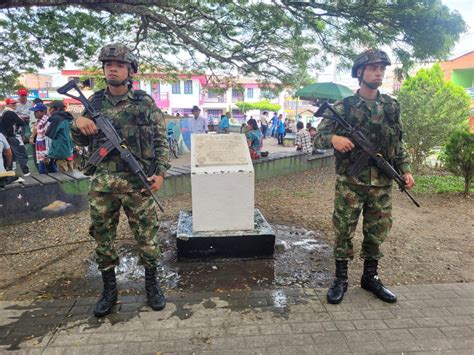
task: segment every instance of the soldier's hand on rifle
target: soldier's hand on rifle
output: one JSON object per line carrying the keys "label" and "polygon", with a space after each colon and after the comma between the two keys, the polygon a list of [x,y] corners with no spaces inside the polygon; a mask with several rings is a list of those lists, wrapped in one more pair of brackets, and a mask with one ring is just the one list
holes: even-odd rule
{"label": "soldier's hand on rifle", "polygon": [[335,149],[340,152],[345,153],[351,151],[355,146],[353,142],[348,138],[343,136],[333,135],[331,139],[331,142],[334,148]]}
{"label": "soldier's hand on rifle", "polygon": [[405,187],[406,189],[410,189],[416,185],[415,182],[415,181],[411,173],[406,173],[404,174],[403,175],[404,181],[405,183]]}
{"label": "soldier's hand on rifle", "polygon": [[87,136],[92,135],[98,134],[98,130],[93,120],[83,116],[79,116],[75,121],[75,124],[82,134]]}
{"label": "soldier's hand on rifle", "polygon": [[[154,175],[152,176],[147,178],[147,180],[151,182],[150,187],[153,193],[156,193],[161,187],[164,181],[164,179],[162,176],[158,175]],[[144,192],[147,190],[143,189],[142,188],[142,192]]]}

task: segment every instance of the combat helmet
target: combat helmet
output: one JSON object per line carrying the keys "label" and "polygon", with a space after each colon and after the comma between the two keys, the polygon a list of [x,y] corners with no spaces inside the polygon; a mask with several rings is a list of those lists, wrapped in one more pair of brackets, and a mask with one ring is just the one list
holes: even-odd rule
{"label": "combat helmet", "polygon": [[100,52],[99,56],[99,60],[103,63],[109,61],[116,60],[114,61],[124,62],[129,64],[134,73],[138,73],[138,61],[136,57],[130,50],[128,47],[122,44],[108,44],[103,47]]}
{"label": "combat helmet", "polygon": [[384,51],[376,49],[370,49],[365,51],[358,55],[353,64],[351,73],[353,78],[357,78],[357,71],[360,67],[375,63],[382,63],[386,65],[391,65],[391,61],[387,54]]}

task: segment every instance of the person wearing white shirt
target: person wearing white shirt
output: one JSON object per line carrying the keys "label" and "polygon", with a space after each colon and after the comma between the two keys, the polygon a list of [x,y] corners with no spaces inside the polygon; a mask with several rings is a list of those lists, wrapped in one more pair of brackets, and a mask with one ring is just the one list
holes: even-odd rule
{"label": "person wearing white shirt", "polygon": [[201,112],[200,108],[197,106],[193,106],[192,111],[192,117],[188,119],[188,123],[190,133],[193,134],[201,134],[206,133],[208,132],[207,121],[206,119],[200,116],[200,112]]}

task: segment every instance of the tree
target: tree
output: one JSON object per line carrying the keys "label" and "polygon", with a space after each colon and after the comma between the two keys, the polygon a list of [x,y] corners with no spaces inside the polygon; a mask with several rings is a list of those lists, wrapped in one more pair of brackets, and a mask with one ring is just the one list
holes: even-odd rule
{"label": "tree", "polygon": [[253,104],[248,102],[239,101],[235,103],[235,104],[239,109],[242,113],[246,113],[248,111],[253,109]]}
{"label": "tree", "polygon": [[276,112],[280,110],[281,106],[278,104],[274,104],[270,102],[267,100],[260,100],[262,101],[252,103],[248,102],[236,102],[235,105],[244,113],[250,110],[259,110],[270,111],[274,111]]}
{"label": "tree", "polygon": [[387,45],[394,49],[396,56],[406,64],[412,61],[446,57],[462,33],[466,31],[466,25],[458,12],[451,11],[438,0],[371,1],[361,0],[341,0],[301,1],[205,0],[199,1],[175,0],[4,0],[0,4],[0,37],[3,55],[0,59],[0,72],[4,77],[14,77],[22,70],[42,68],[47,58],[49,65],[63,67],[67,59],[88,67],[95,62],[98,49],[107,42],[123,42],[129,45],[150,70],[170,69],[253,75],[268,81],[281,80],[283,84],[293,85],[307,76],[303,68],[314,68],[327,62],[329,53],[346,59],[346,65],[362,48]]}
{"label": "tree", "polygon": [[448,142],[445,147],[442,155],[442,159],[447,169],[457,176],[462,176],[464,179],[464,195],[466,196],[469,194],[470,188],[474,173],[474,134],[470,133],[469,126],[466,121],[465,123],[453,131],[449,137]]}
{"label": "tree", "polygon": [[456,126],[469,116],[470,98],[465,89],[451,82],[444,80],[443,73],[439,64],[435,64],[431,69],[421,69],[416,75],[405,80],[397,97],[401,107],[401,118],[403,126],[403,134],[404,140],[412,156],[414,168],[420,167],[433,147],[444,145],[449,135]]}

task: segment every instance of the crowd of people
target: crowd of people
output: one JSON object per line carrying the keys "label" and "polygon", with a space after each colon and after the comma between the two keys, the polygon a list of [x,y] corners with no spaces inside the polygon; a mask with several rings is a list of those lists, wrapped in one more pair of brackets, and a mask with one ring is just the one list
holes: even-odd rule
{"label": "crowd of people", "polygon": [[[240,130],[240,133],[245,134],[250,154],[252,160],[258,159],[269,154],[267,152],[262,152],[264,140],[270,137],[277,139],[279,145],[284,145],[284,138],[288,132],[292,132],[289,121],[284,118],[282,114],[275,112],[270,120],[269,113],[266,111],[261,114],[258,120],[250,116],[249,120],[245,114]],[[305,130],[300,116],[296,126],[297,130],[295,140],[296,150],[308,154],[319,154],[325,151],[313,149],[314,138],[317,132],[316,127],[313,127],[311,122],[307,122]],[[201,109],[197,106],[193,106],[192,111],[192,116],[188,118],[188,127],[191,134],[204,134],[214,130],[214,122],[208,121],[205,117],[201,116]],[[228,112],[220,117],[216,130],[218,134],[227,134],[230,130],[230,125],[231,113]],[[181,117],[178,112],[176,116]]]}
{"label": "crowd of people", "polygon": [[70,127],[74,117],[66,110],[63,101],[52,101],[46,104],[41,99],[37,98],[32,101],[28,101],[28,89],[18,89],[18,99],[6,97],[4,110],[0,114],[0,183],[4,185],[21,178],[16,176],[15,170],[20,170],[23,177],[32,174],[28,165],[29,159],[27,151],[27,145],[31,145],[33,163],[41,175],[54,172],[71,172],[75,169],[73,164],[74,156],[74,145],[70,133]]}

